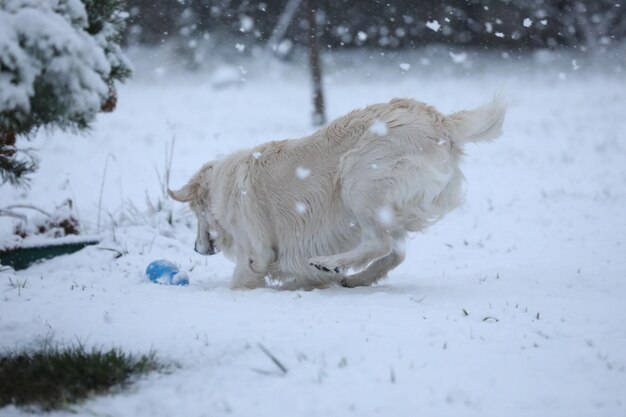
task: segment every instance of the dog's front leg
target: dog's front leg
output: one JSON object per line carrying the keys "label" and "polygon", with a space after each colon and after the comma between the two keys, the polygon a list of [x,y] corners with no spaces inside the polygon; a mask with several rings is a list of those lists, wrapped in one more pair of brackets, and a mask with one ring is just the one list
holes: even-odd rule
{"label": "dog's front leg", "polygon": [[267,286],[266,285],[265,277],[266,271],[257,271],[253,269],[253,261],[249,259],[245,260],[238,260],[237,264],[234,271],[230,286],[233,289],[253,289]]}

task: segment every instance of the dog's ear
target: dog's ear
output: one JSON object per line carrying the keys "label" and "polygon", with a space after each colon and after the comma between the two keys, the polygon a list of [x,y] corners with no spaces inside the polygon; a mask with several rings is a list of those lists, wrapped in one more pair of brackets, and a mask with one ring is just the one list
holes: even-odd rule
{"label": "dog's ear", "polygon": [[198,198],[199,185],[197,181],[192,181],[187,184],[179,190],[174,191],[168,188],[168,195],[174,200],[180,202],[188,202],[194,200]]}
{"label": "dog's ear", "polygon": [[174,200],[180,202],[187,202],[199,199],[204,197],[209,188],[210,173],[213,167],[213,163],[207,163],[197,172],[196,172],[185,186],[179,190],[175,191],[168,188],[167,191],[169,196]]}

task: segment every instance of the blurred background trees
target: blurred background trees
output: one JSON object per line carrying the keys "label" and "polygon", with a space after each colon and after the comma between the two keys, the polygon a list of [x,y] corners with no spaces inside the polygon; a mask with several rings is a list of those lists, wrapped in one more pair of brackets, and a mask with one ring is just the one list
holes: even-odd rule
{"label": "blurred background trees", "polygon": [[[324,119],[320,56],[326,50],[346,50],[363,49],[400,52],[429,46],[428,52],[445,51],[456,64],[465,62],[468,52],[495,51],[506,60],[537,50],[566,48],[583,53],[594,53],[606,50],[626,37],[626,0],[369,0],[365,1],[345,0],[129,0],[129,15],[126,42],[131,45],[170,45],[176,54],[177,62],[188,68],[198,68],[213,62],[216,56],[241,62],[233,54],[262,55],[270,51],[280,58],[303,60],[302,51],[308,49],[312,76],[314,109],[313,125],[321,125]],[[243,67],[235,65],[230,71],[232,80],[242,78],[236,73]],[[539,53],[546,59],[551,54]]]}
{"label": "blurred background trees", "polygon": [[[99,111],[110,111],[116,104],[114,81],[129,77],[130,65],[121,51],[120,42],[128,45],[173,46],[179,63],[192,68],[214,60],[209,59],[224,52],[260,55],[270,51],[287,60],[299,49],[309,48],[314,86],[316,125],[324,120],[320,67],[315,58],[326,50],[366,48],[384,51],[399,51],[439,44],[449,49],[504,51],[504,55],[539,49],[569,48],[583,53],[601,51],[626,38],[626,0],[364,0],[81,0],[0,0],[0,182],[19,184],[27,173],[36,169],[36,159],[15,147],[16,137],[29,135],[40,127],[86,129]],[[281,16],[289,16],[285,30],[276,30]],[[284,13],[290,1],[296,13]],[[464,53],[452,56],[461,61]],[[318,36],[312,43],[312,33]]]}
{"label": "blurred background trees", "polygon": [[[521,49],[567,47],[585,49],[609,44],[626,37],[626,3],[622,0],[451,0],[441,1],[419,0],[310,0],[315,4],[321,29],[320,44],[327,48],[344,48],[365,47],[389,49],[411,48],[435,43],[467,46],[479,48],[510,48]],[[155,44],[174,38],[182,40],[185,47],[193,49],[209,38],[223,34],[234,34],[251,45],[265,42],[269,39],[288,0],[249,1],[244,0],[129,0],[130,15],[127,39],[131,43]],[[306,44],[308,23],[305,8],[299,8],[279,48],[279,53],[287,54],[294,44]]]}

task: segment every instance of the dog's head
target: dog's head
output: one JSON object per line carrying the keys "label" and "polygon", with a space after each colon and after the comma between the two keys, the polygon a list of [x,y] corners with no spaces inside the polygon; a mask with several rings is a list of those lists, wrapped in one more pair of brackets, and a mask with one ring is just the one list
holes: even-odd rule
{"label": "dog's head", "polygon": [[212,211],[210,191],[210,177],[212,166],[208,165],[197,172],[185,186],[179,190],[175,191],[168,189],[169,196],[176,201],[181,202],[188,202],[190,208],[197,218],[197,234],[194,250],[203,255],[213,255],[221,251],[220,244],[223,233]]}

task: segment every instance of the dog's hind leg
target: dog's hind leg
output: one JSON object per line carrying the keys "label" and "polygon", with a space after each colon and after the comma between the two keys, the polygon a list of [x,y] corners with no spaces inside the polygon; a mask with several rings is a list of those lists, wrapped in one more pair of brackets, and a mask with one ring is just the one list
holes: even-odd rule
{"label": "dog's hind leg", "polygon": [[366,269],[356,274],[347,276],[341,279],[337,280],[342,286],[350,288],[360,286],[368,286],[385,277],[389,271],[390,271],[400,264],[405,259],[405,233],[399,233],[393,236],[394,240],[393,249],[390,254],[374,262]]}
{"label": "dog's hind leg", "polygon": [[376,222],[372,222],[360,220],[360,224],[362,233],[362,239],[360,244],[351,250],[331,256],[321,256],[310,258],[309,261],[310,265],[322,271],[339,273],[349,269],[359,269],[364,268],[371,263],[390,254],[393,248],[393,240],[389,232],[381,225]]}
{"label": "dog's hind leg", "polygon": [[309,263],[314,267],[326,272],[333,271],[338,273],[347,270],[361,270],[378,260],[392,254],[394,240],[392,234],[403,230],[401,219],[402,213],[398,212],[397,194],[402,194],[397,189],[405,184],[399,182],[398,177],[406,174],[403,169],[399,174],[394,172],[398,159],[403,157],[401,151],[394,151],[392,146],[394,138],[390,137],[384,140],[378,137],[364,137],[361,144],[342,157],[339,175],[342,202],[355,218],[361,230],[361,241],[356,247],[345,252],[310,258]]}

